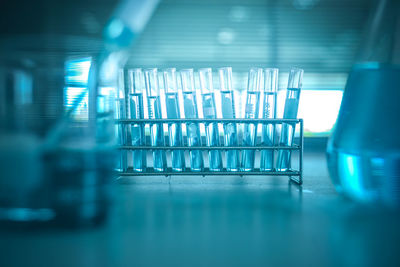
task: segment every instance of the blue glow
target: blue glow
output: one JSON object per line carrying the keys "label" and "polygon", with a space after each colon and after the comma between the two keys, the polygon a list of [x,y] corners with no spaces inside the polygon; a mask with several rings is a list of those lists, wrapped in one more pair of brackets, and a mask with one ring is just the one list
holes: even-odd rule
{"label": "blue glow", "polygon": [[122,21],[118,19],[113,19],[110,23],[106,29],[108,31],[106,31],[108,35],[111,39],[114,39],[118,37],[122,34],[124,27],[124,25]]}
{"label": "blue glow", "polygon": [[349,176],[352,176],[352,178],[355,174],[355,166],[354,161],[355,161],[353,157],[348,155],[346,155],[345,158],[347,165],[348,169],[347,169]]}
{"label": "blue glow", "polygon": [[363,187],[362,180],[360,158],[356,156],[349,154],[343,154],[339,157],[342,157],[342,163],[344,168],[342,168],[343,172],[343,176],[341,177],[346,177],[345,181],[342,181],[344,189],[348,194],[353,195],[357,197],[363,198],[365,193],[366,193]]}

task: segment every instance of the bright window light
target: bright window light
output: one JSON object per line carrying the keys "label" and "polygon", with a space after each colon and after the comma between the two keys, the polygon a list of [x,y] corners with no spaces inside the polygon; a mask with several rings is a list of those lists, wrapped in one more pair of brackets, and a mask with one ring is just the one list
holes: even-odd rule
{"label": "bright window light", "polygon": [[[88,120],[88,97],[87,93],[80,102],[79,99],[84,92],[88,90],[88,80],[89,72],[91,64],[91,58],[80,58],[66,61],[65,66],[65,76],[64,99],[64,106],[66,110],[74,109],[73,116],[75,119],[84,120]],[[77,107],[73,106],[78,103]]]}
{"label": "bright window light", "polygon": [[306,136],[328,136],[336,121],[340,106],[343,93],[341,90],[303,90],[301,94],[300,101],[298,118],[304,118],[304,128]]}

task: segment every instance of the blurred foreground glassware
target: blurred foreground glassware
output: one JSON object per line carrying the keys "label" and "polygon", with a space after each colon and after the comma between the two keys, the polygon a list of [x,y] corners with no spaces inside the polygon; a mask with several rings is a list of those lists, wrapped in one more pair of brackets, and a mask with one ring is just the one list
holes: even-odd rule
{"label": "blurred foreground glassware", "polygon": [[[213,88],[212,73],[212,68],[204,68],[199,70],[200,84],[202,95],[203,114],[205,119],[213,119],[217,118],[217,114],[216,110],[215,99]],[[218,123],[205,123],[206,133],[206,142],[207,146],[211,147],[215,146],[219,146],[219,140]],[[221,152],[218,150],[209,150],[209,167],[210,171],[220,171],[222,168],[222,163]]]}
{"label": "blurred foreground glassware", "polygon": [[[63,225],[80,225],[93,224],[103,221],[108,212],[109,192],[115,166],[115,133],[114,116],[117,82],[117,70],[105,77],[98,72],[98,62],[92,57],[73,58],[63,53],[49,55],[47,50],[32,46],[28,52],[21,54],[16,44],[16,51],[0,52],[3,61],[0,68],[0,100],[1,104],[0,121],[0,222],[33,223],[56,222]],[[41,66],[25,64],[31,59],[32,64],[40,62]],[[114,61],[102,64],[118,64]]]}
{"label": "blurred foreground glassware", "polygon": [[[163,74],[166,103],[167,119],[181,119],[180,112],[179,99],[178,95],[176,75],[176,68],[171,68],[164,70]],[[168,123],[169,139],[169,145],[172,147],[183,146],[182,128],[180,123]],[[183,171],[185,167],[184,151],[180,150],[174,150],[171,152],[172,160],[172,171]]]}
{"label": "blurred foreground glassware", "polygon": [[[291,69],[289,76],[287,91],[285,102],[284,109],[283,119],[296,119],[297,117],[299,103],[300,99],[300,94],[302,85],[303,69]],[[295,132],[295,124],[287,123],[282,123],[281,136],[280,134],[279,146],[285,146],[289,147],[292,146]],[[290,164],[291,150],[279,150],[277,162],[277,171],[286,171],[290,169]]]}
{"label": "blurred foreground glassware", "polygon": [[[156,68],[150,69],[145,69],[145,83],[147,92],[148,108],[149,119],[162,119],[161,103],[159,91],[158,76],[158,72]],[[154,123],[150,125],[150,138],[152,146],[165,146],[164,134],[163,127],[163,123]],[[166,155],[164,150],[159,150],[155,149],[153,152],[153,167],[155,171],[165,171],[167,164],[166,159]]]}
{"label": "blurred foreground glassware", "polygon": [[[195,119],[199,118],[198,114],[196,90],[195,90],[193,69],[186,69],[180,71],[181,83],[182,85],[183,97],[184,115],[186,119]],[[187,123],[186,127],[188,146],[201,146],[201,139],[200,128],[198,123]],[[198,150],[191,150],[190,153],[190,165],[192,171],[202,171],[204,167],[203,156],[202,151]]]}
{"label": "blurred foreground glassware", "polygon": [[400,27],[400,2],[395,0],[378,1],[366,30],[366,35],[362,43],[359,56],[349,75],[344,92],[338,117],[332,134],[329,140],[327,150],[328,167],[331,178],[337,191],[355,200],[366,203],[384,205],[388,207],[400,208],[400,125],[399,121],[400,107],[399,103],[400,95],[400,41],[399,37]]}
{"label": "blurred foreground glassware", "polygon": [[[275,68],[269,68],[265,70],[265,75],[263,105],[263,110],[262,117],[265,119],[274,119],[276,115],[276,100],[278,84],[278,76],[279,70]],[[261,139],[262,145],[267,146],[274,146],[275,142],[275,125],[271,123],[267,123],[262,125],[262,132]],[[274,150],[261,150],[261,156],[260,169],[263,171],[272,171],[274,167]]]}
{"label": "blurred foreground glassware", "polygon": [[[129,96],[128,95],[129,110],[128,119],[144,119],[144,112],[143,93],[145,89],[143,72],[141,68],[136,68],[128,70],[128,74]],[[130,125],[131,144],[134,146],[145,146],[145,128],[144,124],[135,124]],[[132,153],[133,167],[133,171],[141,172],[146,169],[146,151],[142,150],[133,150]]]}
{"label": "blurred foreground glassware", "polygon": [[[63,225],[90,225],[104,221],[108,214],[116,155],[115,147],[116,143],[114,117],[118,72],[127,57],[126,49],[141,32],[149,19],[157,4],[157,0],[127,0],[121,2],[104,30],[97,34],[87,34],[77,22],[84,18],[80,4],[71,5],[71,9],[51,8],[53,4],[46,8],[41,5],[31,5],[30,20],[40,22],[29,25],[21,24],[25,17],[24,12],[9,12],[8,8],[14,5],[3,5],[0,11],[1,16],[10,13],[7,18],[24,26],[20,27],[12,22],[7,23],[17,27],[9,27],[6,35],[0,36],[0,213],[0,221],[16,223],[56,222]],[[61,21],[63,17],[70,17],[69,23]],[[60,19],[57,12],[63,13]]]}
{"label": "blurred foreground glassware", "polygon": [[[260,68],[253,68],[249,70],[248,78],[247,95],[245,109],[245,119],[257,119],[259,116],[259,109],[260,91],[263,74],[263,70]],[[243,142],[243,146],[255,146],[256,142],[257,128],[258,123],[244,123]],[[252,171],[254,167],[255,154],[255,150],[243,150],[241,163],[241,167],[242,171]]]}
{"label": "blurred foreground glassware", "polygon": [[[222,117],[228,119],[232,119],[236,118],[234,93],[232,85],[232,67],[225,67],[218,70],[219,73],[220,87],[221,103]],[[234,123],[225,123],[223,127],[224,127],[224,146],[238,146],[237,125]],[[226,153],[226,167],[228,171],[239,171],[239,150],[228,150]]]}

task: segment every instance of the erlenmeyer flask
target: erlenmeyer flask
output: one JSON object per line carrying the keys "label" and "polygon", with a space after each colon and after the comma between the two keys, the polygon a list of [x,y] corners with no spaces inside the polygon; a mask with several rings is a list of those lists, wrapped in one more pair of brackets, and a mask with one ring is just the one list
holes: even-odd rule
{"label": "erlenmeyer flask", "polygon": [[399,118],[400,110],[399,100],[400,92],[400,2],[395,0],[379,0],[369,25],[367,33],[358,61],[354,66],[348,78],[335,128],[329,141],[327,151],[329,172],[337,191],[359,201],[370,203],[374,202],[381,203],[391,206],[400,206],[400,122]]}

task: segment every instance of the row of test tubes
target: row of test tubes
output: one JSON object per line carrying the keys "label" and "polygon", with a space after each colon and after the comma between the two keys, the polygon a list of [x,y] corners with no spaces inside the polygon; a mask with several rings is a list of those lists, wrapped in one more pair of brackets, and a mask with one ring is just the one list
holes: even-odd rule
{"label": "row of test tubes", "polygon": [[[123,71],[120,72],[121,80],[118,97],[116,101],[118,106],[117,119],[145,119],[145,108],[144,101],[147,100],[147,119],[163,119],[162,108],[166,111],[166,118],[171,119],[198,119],[201,110],[204,119],[217,119],[217,105],[220,105],[222,118],[227,119],[234,119],[238,118],[235,108],[235,97],[232,79],[232,67],[218,68],[220,98],[217,104],[213,83],[212,68],[199,69],[198,73],[201,96],[198,102],[193,69],[185,69],[178,72],[173,68],[163,70],[161,77],[164,87],[164,99],[161,95],[158,70],[155,68],[143,70],[138,68],[128,70],[127,74],[128,78],[126,84]],[[248,74],[247,90],[244,114],[244,119],[256,119],[260,118],[271,119],[276,118],[276,107],[278,83],[278,68],[251,68]],[[225,152],[210,149],[208,153],[209,171],[223,171],[222,153],[225,153],[226,165],[226,171],[254,171],[255,159],[255,150],[241,150],[229,150]],[[257,142],[257,134],[259,123],[245,123],[240,143],[237,123],[223,123],[223,145],[231,147],[240,145],[247,146],[255,146]],[[283,119],[296,119],[299,101],[303,73],[302,69],[292,69],[289,74],[289,79],[283,114]],[[117,129],[120,145],[140,146],[146,145],[145,125],[133,123],[128,125],[118,124]],[[287,171],[290,167],[290,150],[279,150],[277,161],[274,163],[274,151],[270,149],[261,150],[260,171]],[[143,150],[134,150],[130,152],[122,151],[119,170],[126,170],[128,165],[127,158],[127,153],[132,153],[133,171],[138,172],[146,171],[147,164],[146,159],[147,152]],[[168,144],[171,148],[184,146],[182,123],[168,123]],[[186,122],[186,128],[187,146],[197,147],[202,145],[200,123]],[[218,122],[205,123],[205,146],[210,147],[220,146]],[[165,146],[163,123],[150,123],[150,145],[154,147]],[[265,146],[274,146],[276,137],[276,125],[272,123],[263,123],[261,131],[261,144]],[[292,146],[294,137],[295,124],[283,123],[281,129],[279,141],[279,146]],[[153,149],[153,170],[159,172],[167,171],[167,159],[165,150]],[[185,170],[185,159],[184,150],[171,150],[171,165],[173,171],[180,172]],[[191,150],[189,154],[191,171],[200,171],[204,170],[203,152],[199,150]],[[183,102],[179,100],[178,78],[180,82]]]}

